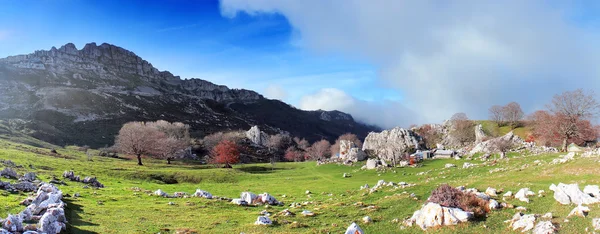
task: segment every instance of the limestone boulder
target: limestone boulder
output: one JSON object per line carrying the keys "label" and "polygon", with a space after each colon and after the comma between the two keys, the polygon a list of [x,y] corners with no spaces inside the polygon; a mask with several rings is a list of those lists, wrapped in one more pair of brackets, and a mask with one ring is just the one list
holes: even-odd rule
{"label": "limestone boulder", "polygon": [[586,205],[598,203],[600,202],[600,198],[594,197],[589,194],[583,192],[579,189],[578,184],[566,184],[560,183],[557,185],[552,184],[550,187],[550,190],[554,191],[554,196],[555,200],[564,205],[573,204],[582,205],[582,204]]}
{"label": "limestone boulder", "polygon": [[379,133],[373,132],[369,133],[363,144],[362,150],[371,154],[375,155],[380,159],[388,163],[401,161],[404,154],[416,150],[423,149],[419,143],[421,141],[421,137],[411,130],[400,128],[396,128],[389,130],[385,130]]}
{"label": "limestone boulder", "polygon": [[473,212],[466,212],[458,208],[444,207],[438,204],[430,202],[423,206],[422,209],[416,211],[406,224],[410,226],[414,224],[418,225],[421,229],[425,230],[429,228],[444,226],[456,225],[459,223],[466,222],[473,218]]}

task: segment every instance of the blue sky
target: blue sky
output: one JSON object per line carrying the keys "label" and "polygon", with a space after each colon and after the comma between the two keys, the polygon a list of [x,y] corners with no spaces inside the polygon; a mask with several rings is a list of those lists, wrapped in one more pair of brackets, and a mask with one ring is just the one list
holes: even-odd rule
{"label": "blue sky", "polygon": [[240,14],[233,18],[221,16],[219,1],[206,0],[136,1],[88,1],[68,0],[34,1],[0,0],[0,48],[0,57],[30,53],[36,50],[49,48],[72,42],[80,49],[87,42],[111,43],[133,51],[161,70],[167,70],[184,78],[199,78],[236,88],[252,89],[270,96],[267,88],[284,90],[280,98],[298,107],[302,96],[315,92],[324,87],[341,89],[347,92],[358,93],[359,98],[367,100],[390,99],[401,98],[397,91],[384,88],[376,78],[376,69],[367,62],[330,53],[322,54],[300,48],[297,44],[299,39],[286,18],[278,14],[254,16]]}
{"label": "blue sky", "polygon": [[277,98],[303,109],[336,109],[350,113],[358,120],[388,128],[416,123],[438,123],[458,112],[465,112],[473,119],[487,119],[489,106],[517,101],[527,114],[545,107],[554,94],[581,88],[600,94],[600,37],[599,4],[592,1],[468,1],[322,0],[287,1],[275,0],[182,0],[146,1],[54,0],[0,0],[0,57],[28,53],[72,42],[80,49],[87,42],[110,43],[131,50],[160,69],[169,71],[184,78],[200,78],[231,87],[255,90],[271,98]]}

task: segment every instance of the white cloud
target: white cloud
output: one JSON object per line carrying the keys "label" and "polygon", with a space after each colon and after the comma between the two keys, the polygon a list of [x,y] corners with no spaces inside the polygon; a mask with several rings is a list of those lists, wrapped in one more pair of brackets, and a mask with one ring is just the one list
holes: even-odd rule
{"label": "white cloud", "polygon": [[272,85],[267,86],[264,92],[266,97],[272,99],[281,100],[285,100],[283,99],[287,98],[287,93],[284,89],[284,88],[278,85],[270,84]]}
{"label": "white cloud", "polygon": [[[221,0],[222,15],[234,17],[240,10],[251,14],[278,13],[286,17],[300,36],[300,44],[315,51],[342,53],[352,56],[357,56],[376,65],[380,71],[379,77],[405,95],[402,105],[419,113],[418,122],[439,122],[457,112],[466,112],[473,118],[486,118],[488,106],[515,101],[520,102],[527,112],[548,102],[553,94],[580,87],[600,90],[600,71],[596,64],[600,61],[599,33],[591,27],[578,26],[572,16],[574,8],[565,3],[553,4],[546,1],[368,1],[357,0],[341,1],[310,0],[304,1],[254,0]],[[407,124],[404,119],[398,117],[397,124]]]}
{"label": "white cloud", "polygon": [[389,100],[376,102],[366,101],[357,99],[340,90],[332,88],[324,88],[315,93],[307,95],[301,98],[300,104],[300,108],[306,110],[337,110],[351,114],[356,120],[364,123],[373,124],[386,128],[391,128],[399,126],[398,122],[407,123],[400,126],[406,127],[415,120],[415,113],[404,107],[401,103]]}

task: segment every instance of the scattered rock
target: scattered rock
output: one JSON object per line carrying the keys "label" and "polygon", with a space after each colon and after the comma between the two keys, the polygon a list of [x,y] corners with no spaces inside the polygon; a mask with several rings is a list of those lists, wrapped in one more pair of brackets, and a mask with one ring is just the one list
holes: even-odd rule
{"label": "scattered rock", "polygon": [[167,202],[169,203],[167,204],[172,206],[176,204],[173,202]]}
{"label": "scattered rock", "polygon": [[365,234],[363,230],[355,223],[353,222],[346,230],[345,234]]}
{"label": "scattered rock", "polygon": [[197,197],[205,198],[210,199],[214,198],[213,197],[212,194],[206,191],[199,189],[198,188],[192,196]]}
{"label": "scattered rock", "polygon": [[0,171],[0,176],[10,179],[17,179],[18,175],[12,168],[7,167]]}
{"label": "scattered rock", "polygon": [[242,199],[232,199],[231,203],[241,206],[245,206],[249,204],[244,200]]}
{"label": "scattered rock", "polygon": [[465,162],[467,163],[464,163],[462,168],[465,169],[471,168],[476,166],[476,164]]}
{"label": "scattered rock", "polygon": [[527,188],[522,188],[515,194],[515,198],[518,199],[523,202],[529,203],[529,200],[528,196],[531,196],[535,194]]}
{"label": "scattered rock", "polygon": [[447,163],[449,164],[445,164],[445,168],[450,168],[457,167],[455,166],[457,165],[453,164]]}
{"label": "scattered rock", "polygon": [[168,197],[168,194],[160,189],[159,189],[155,191],[154,194],[154,195],[164,197]]}
{"label": "scattered rock", "polygon": [[496,200],[492,199],[490,199],[489,202],[488,207],[489,205],[490,210],[493,210],[498,209],[502,207]]}
{"label": "scattered rock", "polygon": [[494,188],[488,187],[485,192],[485,194],[486,194],[492,197],[496,197],[497,195],[497,190]]}
{"label": "scattered rock", "polygon": [[265,216],[259,216],[255,222],[254,224],[257,225],[264,225],[268,226],[273,224],[269,217]]}
{"label": "scattered rock", "polygon": [[344,173],[343,175],[343,179],[344,178],[350,177],[350,174],[346,173]]}
{"label": "scattered rock", "polygon": [[16,190],[26,192],[32,192],[37,190],[37,186],[31,182],[23,181],[12,185]]}
{"label": "scattered rock", "polygon": [[510,222],[509,229],[510,227],[514,231],[518,229],[523,229],[520,231],[524,232],[528,232],[528,231],[533,229],[535,224],[536,218],[534,214],[525,215],[519,212],[515,214],[511,220],[506,221],[506,222]]}
{"label": "scattered rock", "polygon": [[284,210],[278,213],[277,215],[282,216],[288,217],[289,216],[295,216],[295,214],[288,209],[284,209]]}
{"label": "scattered rock", "polygon": [[600,198],[593,197],[588,194],[583,192],[579,189],[578,184],[566,184],[560,183],[557,185],[552,184],[550,187],[550,190],[554,191],[554,198],[560,203],[564,205],[571,204],[575,204],[579,205],[584,204],[586,205],[600,202]]}
{"label": "scattered rock", "polygon": [[512,197],[513,196],[512,191],[510,191],[506,192],[504,195],[503,193],[503,197],[508,198],[508,197]]}
{"label": "scattered rock", "polygon": [[578,206],[571,211],[567,217],[568,218],[572,217],[573,216],[586,217],[590,211],[589,207],[585,206],[578,205]]}
{"label": "scattered rock", "polygon": [[303,210],[301,214],[306,217],[311,217],[315,216],[315,213],[307,210]]}
{"label": "scattered rock", "polygon": [[557,230],[555,226],[549,221],[540,221],[535,227],[533,231],[533,234],[551,234],[556,233]]}
{"label": "scattered rock", "polygon": [[549,213],[544,214],[542,217],[543,218],[548,219],[552,219],[553,218],[553,214],[549,212]]}
{"label": "scattered rock", "polygon": [[19,180],[30,182],[34,182],[35,181],[37,177],[35,173],[33,172],[27,172],[29,173],[25,173],[23,177]]}

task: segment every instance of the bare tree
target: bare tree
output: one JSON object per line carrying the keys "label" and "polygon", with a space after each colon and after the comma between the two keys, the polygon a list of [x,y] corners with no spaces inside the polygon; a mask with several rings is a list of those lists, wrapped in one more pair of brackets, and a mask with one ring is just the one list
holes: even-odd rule
{"label": "bare tree", "polygon": [[340,145],[342,140],[353,142],[356,147],[360,148],[362,147],[362,143],[358,137],[354,134],[350,133],[346,133],[346,134],[341,135],[330,148],[331,156],[334,156],[338,154],[340,150]]}
{"label": "bare tree", "polygon": [[286,149],[290,146],[292,145],[292,138],[287,134],[282,134],[281,133],[274,135],[270,136],[268,141],[267,142],[266,146],[271,150],[275,152],[280,152]]}
{"label": "bare tree", "polygon": [[308,156],[308,160],[315,160],[327,157],[330,153],[329,151],[331,146],[328,140],[321,140],[317,142],[316,142],[309,148],[307,152]]}
{"label": "bare tree", "polygon": [[465,143],[472,142],[475,140],[474,124],[467,116],[465,113],[457,113],[452,116],[450,120],[453,127],[449,134],[457,141],[464,145]]}
{"label": "bare tree", "polygon": [[548,105],[548,109],[553,113],[558,121],[559,121],[558,132],[562,137],[562,151],[566,150],[567,143],[570,139],[581,136],[582,133],[580,128],[582,124],[581,121],[588,121],[597,117],[600,112],[600,105],[595,98],[595,94],[592,92],[587,93],[580,89],[573,91],[566,91],[559,95],[554,96],[550,105]]}
{"label": "bare tree", "polygon": [[160,151],[161,144],[159,144],[160,140],[165,138],[165,134],[159,131],[155,128],[147,127],[144,122],[131,122],[126,124],[120,129],[119,134],[116,138],[115,144],[119,150],[119,151],[123,153],[136,155],[138,160],[138,165],[143,165],[141,157],[143,155],[156,155],[156,152]]}
{"label": "bare tree", "polygon": [[503,107],[498,105],[493,105],[489,110],[489,117],[490,119],[498,124],[498,126],[502,126],[504,124],[504,120]]}
{"label": "bare tree", "polygon": [[178,153],[186,148],[190,145],[189,139],[184,138],[180,139],[173,137],[167,137],[162,139],[158,142],[160,145],[160,149],[158,155],[160,157],[167,160],[167,164],[171,164],[171,161],[175,159],[175,157]]}
{"label": "bare tree", "polygon": [[514,146],[513,142],[509,140],[505,139],[498,139],[493,141],[492,149],[500,154],[500,159],[504,159],[506,156],[506,152],[513,148]]}
{"label": "bare tree", "polygon": [[515,102],[511,102],[502,108],[502,112],[503,118],[513,129],[519,126],[520,122],[523,118],[524,117],[524,113],[521,108],[519,104]]}
{"label": "bare tree", "polygon": [[303,138],[301,139],[297,137],[293,137],[295,138],[293,139],[299,149],[306,151],[310,146],[309,142],[305,139]]}

